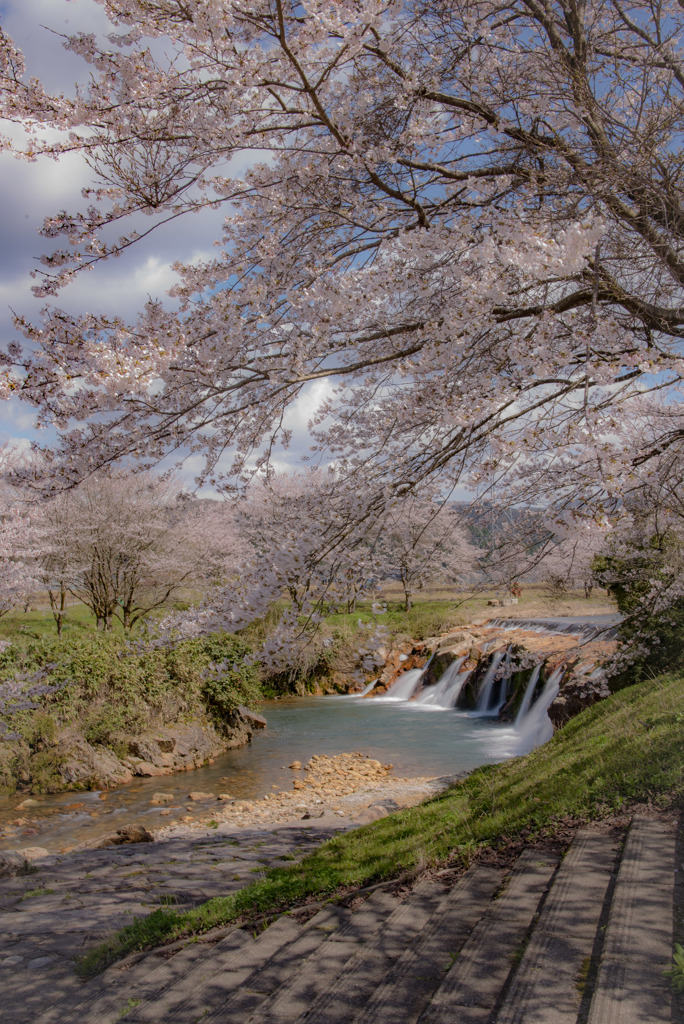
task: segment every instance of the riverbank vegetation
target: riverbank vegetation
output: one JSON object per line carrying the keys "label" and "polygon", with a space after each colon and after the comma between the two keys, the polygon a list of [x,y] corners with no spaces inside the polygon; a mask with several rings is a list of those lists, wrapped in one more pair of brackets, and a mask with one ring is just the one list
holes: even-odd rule
{"label": "riverbank vegetation", "polygon": [[250,647],[241,639],[226,633],[185,641],[171,648],[146,649],[129,646],[121,636],[82,629],[69,631],[60,637],[19,634],[0,653],[0,680],[37,678],[46,689],[29,706],[4,714],[4,721],[14,739],[0,743],[0,790],[12,792],[20,781],[33,792],[53,792],[70,788],[89,788],[84,780],[70,781],[61,770],[70,755],[65,736],[111,752],[119,758],[128,755],[130,741],[149,730],[169,724],[195,722],[223,730],[241,705],[254,708],[261,696],[257,667],[249,661]]}
{"label": "riverbank vegetation", "polygon": [[132,923],[84,956],[79,969],[90,975],[131,951],[207,931],[213,927],[280,913],[314,900],[333,900],[358,888],[405,875],[414,876],[439,864],[465,868],[483,849],[499,849],[516,842],[552,838],[558,830],[626,811],[636,802],[665,807],[684,800],[684,676],[671,674],[626,688],[577,716],[547,743],[526,756],[502,764],[484,766],[436,798],[329,841],[293,867],[270,869],[265,878],[234,894],[212,900],[184,914],[164,908]]}

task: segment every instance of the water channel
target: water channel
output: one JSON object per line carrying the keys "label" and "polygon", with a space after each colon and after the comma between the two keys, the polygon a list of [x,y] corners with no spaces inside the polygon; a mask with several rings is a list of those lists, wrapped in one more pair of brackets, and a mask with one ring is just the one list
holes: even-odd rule
{"label": "water channel", "polygon": [[[153,829],[185,815],[206,820],[208,809],[188,802],[189,791],[226,792],[239,799],[261,798],[275,787],[291,789],[292,774],[286,767],[295,760],[305,762],[313,755],[357,751],[394,765],[394,776],[442,776],[470,770],[484,763],[500,761],[515,752],[511,746],[511,728],[491,719],[475,717],[460,711],[421,707],[401,701],[383,701],[353,697],[302,697],[264,703],[261,707],[269,728],[256,733],[252,743],[219,756],[212,765],[163,777],[134,779],[130,784],[108,791],[74,792],[33,797],[39,803],[19,810],[26,794],[0,800],[0,849],[10,850],[37,845],[56,852],[134,821]],[[149,801],[156,792],[173,792],[175,799],[171,817]],[[27,818],[26,825],[10,824]]]}

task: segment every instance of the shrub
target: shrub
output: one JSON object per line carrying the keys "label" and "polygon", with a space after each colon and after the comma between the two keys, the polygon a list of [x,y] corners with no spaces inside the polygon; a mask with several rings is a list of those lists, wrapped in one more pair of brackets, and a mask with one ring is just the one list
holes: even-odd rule
{"label": "shrub", "polygon": [[8,724],[32,746],[40,740],[52,742],[58,726],[77,722],[89,742],[112,745],[122,734],[140,731],[153,722],[171,721],[209,713],[216,722],[229,715],[240,705],[253,706],[261,697],[256,668],[249,660],[250,649],[245,641],[229,634],[218,634],[183,642],[171,649],[143,650],[128,645],[124,639],[111,634],[71,632],[60,637],[30,638],[17,636],[8,649],[0,653],[0,681],[18,672],[31,673],[44,669],[46,683],[57,684],[58,688],[40,698],[38,710],[17,712]]}

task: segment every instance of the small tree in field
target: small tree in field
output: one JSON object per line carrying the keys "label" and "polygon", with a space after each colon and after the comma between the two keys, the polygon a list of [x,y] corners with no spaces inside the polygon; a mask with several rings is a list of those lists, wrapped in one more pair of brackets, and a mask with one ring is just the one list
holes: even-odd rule
{"label": "small tree in field", "polygon": [[146,474],[119,474],[112,477],[94,476],[73,490],[36,506],[33,511],[35,539],[32,555],[36,574],[48,592],[57,627],[60,633],[66,609],[66,593],[72,594],[93,612],[99,629],[108,631],[117,617],[126,631],[168,601],[181,588],[203,584],[216,569],[222,533],[209,511],[179,501],[177,485]]}
{"label": "small tree in field", "polygon": [[539,561],[536,572],[553,595],[559,596],[573,589],[583,589],[586,600],[590,598],[595,583],[594,566],[596,558],[605,546],[609,531],[600,529],[592,522],[576,523],[575,528],[566,530],[564,535],[556,536],[546,546],[545,552]]}
{"label": "small tree in field", "polygon": [[400,579],[404,595],[404,610],[410,611],[415,593],[429,584],[438,582],[456,584],[473,575],[477,568],[477,551],[456,514],[448,505],[424,498],[412,497],[391,509],[384,525],[379,546],[382,552],[382,565],[388,575],[396,575]]}

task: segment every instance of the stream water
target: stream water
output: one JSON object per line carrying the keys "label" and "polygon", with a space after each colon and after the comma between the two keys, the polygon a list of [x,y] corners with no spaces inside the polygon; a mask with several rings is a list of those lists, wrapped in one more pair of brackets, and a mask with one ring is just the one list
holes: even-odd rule
{"label": "stream water", "polygon": [[[253,743],[218,756],[213,764],[195,770],[156,778],[136,778],[129,784],[110,791],[76,792],[33,797],[38,804],[18,809],[26,795],[0,800],[0,848],[9,850],[36,845],[54,851],[67,848],[134,821],[153,829],[187,814],[196,819],[207,819],[207,806],[189,803],[188,794],[192,791],[227,793],[242,800],[262,797],[274,788],[291,789],[292,774],[286,767],[294,760],[305,762],[313,755],[358,751],[394,765],[395,776],[431,776],[450,775],[511,756],[511,728],[490,719],[473,717],[463,712],[407,703],[348,697],[304,697],[265,703],[262,707],[269,728],[254,735]],[[150,805],[152,794],[159,792],[173,793],[175,798],[171,815],[162,813],[164,808]]]}
{"label": "stream water", "polygon": [[[446,671],[440,683],[415,694],[424,670],[408,670],[382,697],[344,696],[295,698],[262,704],[268,723],[267,730],[256,732],[252,743],[217,757],[214,763],[192,771],[155,778],[135,778],[130,784],[111,790],[32,797],[26,807],[26,795],[0,799],[0,850],[37,846],[53,851],[68,848],[134,821],[152,828],[179,820],[207,820],[210,804],[189,802],[189,792],[228,793],[235,799],[259,799],[277,788],[290,790],[293,777],[287,766],[295,760],[305,763],[313,755],[357,751],[394,765],[395,776],[449,776],[524,753],[550,738],[553,729],[546,710],[557,693],[561,672],[551,675],[541,695],[532,703],[536,675],[531,681],[514,725],[501,723],[494,717],[505,696],[505,679],[500,680],[497,670],[507,654],[497,653],[483,682],[477,709],[469,713],[452,708],[468,673],[459,673],[463,658]],[[575,619],[501,620],[495,622],[505,638],[507,629],[524,628],[549,633],[571,632],[585,637],[615,626],[620,616],[589,616]],[[151,805],[153,793],[173,793],[171,808]]]}

